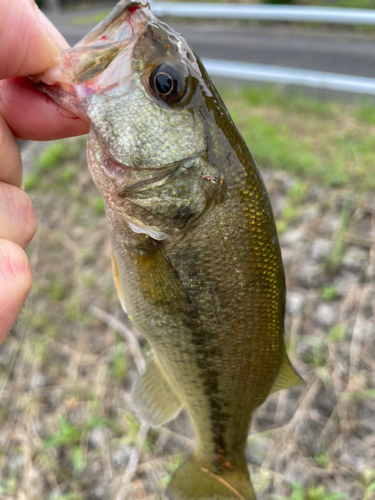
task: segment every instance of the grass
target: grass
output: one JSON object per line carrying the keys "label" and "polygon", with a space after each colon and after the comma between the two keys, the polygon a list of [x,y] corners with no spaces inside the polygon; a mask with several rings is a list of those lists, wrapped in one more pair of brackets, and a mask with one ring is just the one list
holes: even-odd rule
{"label": "grass", "polygon": [[90,15],[84,16],[77,16],[73,18],[72,23],[72,24],[77,25],[93,24],[97,24],[100,22],[109,14],[110,10],[107,10],[102,12]]}
{"label": "grass", "polygon": [[326,488],[322,485],[315,487],[308,488],[307,490],[297,483],[292,484],[292,492],[290,496],[278,495],[271,495],[271,500],[344,500],[348,496],[344,493],[331,493],[326,492]]}
{"label": "grass", "polygon": [[350,204],[344,203],[342,206],[340,216],[340,222],[339,227],[335,235],[335,245],[332,251],[328,256],[325,261],[325,266],[327,270],[331,272],[337,270],[341,266],[345,248],[346,244],[345,243],[346,235],[350,224],[351,216],[350,212],[351,210]]}
{"label": "grass", "polygon": [[[359,190],[375,189],[373,154],[375,150],[375,105],[369,100],[362,100],[359,105],[311,97],[297,92],[281,92],[271,85],[260,88],[245,87],[240,89],[221,88],[221,93],[229,110],[258,164],[265,168],[281,169],[294,175],[301,180],[292,187],[296,191],[290,193],[290,211],[286,208],[285,219],[294,218],[293,207],[298,207],[298,196],[302,197],[307,188],[304,180],[313,180],[326,186],[339,187],[351,186]],[[73,158],[77,151],[58,140],[48,148],[37,161],[35,172],[24,180],[25,190],[49,189],[51,180],[74,192],[74,182],[77,172],[74,162],[60,171],[58,167],[63,162]],[[98,215],[104,214],[104,205],[101,197],[97,196],[89,201]],[[54,171],[53,177],[46,182],[41,174]]]}
{"label": "grass", "polygon": [[375,111],[373,103],[363,100],[360,105],[310,97],[298,92],[280,92],[270,85],[259,88],[223,89],[222,94],[229,110],[258,164],[264,167],[284,170],[303,179],[312,179],[326,186],[352,186],[356,189],[363,190],[375,188],[373,153],[375,149]]}
{"label": "grass", "polygon": [[345,0],[329,1],[330,0],[322,2],[325,5],[350,8],[355,8],[374,9],[375,7],[374,0]]}
{"label": "grass", "polygon": [[335,287],[331,285],[326,285],[326,286],[322,288],[321,293],[322,298],[326,299],[327,300],[334,300],[337,296],[337,291]]}
{"label": "grass", "polygon": [[[34,172],[28,175],[24,180],[24,186],[27,191],[37,190],[45,192],[51,188],[51,182],[56,189],[59,185],[61,190],[69,189],[70,193],[79,196],[79,191],[77,191],[74,181],[77,175],[77,158],[84,146],[85,142],[82,138],[77,140],[59,141],[50,142],[50,144],[35,162]],[[64,168],[59,168],[64,164]]]}
{"label": "grass", "polygon": [[[296,228],[303,233],[302,243],[285,248],[287,288],[303,297],[303,307],[286,315],[287,339],[293,363],[306,381],[306,386],[274,394],[256,413],[247,447],[252,480],[259,498],[266,500],[344,500],[347,492],[352,500],[371,500],[374,493],[375,474],[372,462],[373,434],[363,419],[375,411],[375,392],[372,374],[375,355],[373,340],[356,340],[353,331],[361,331],[360,317],[368,319],[374,289],[373,278],[362,269],[357,281],[343,293],[335,282],[336,277],[346,272],[343,264],[349,236],[355,241],[369,237],[375,215],[372,203],[373,167],[371,160],[371,138],[375,125],[375,114],[368,102],[354,104],[324,100],[266,87],[234,89],[225,88],[222,93],[264,174],[279,224],[285,233]],[[134,452],[140,431],[140,421],[130,408],[129,393],[137,371],[132,353],[120,333],[92,315],[90,307],[95,305],[125,323],[112,281],[110,266],[111,249],[106,226],[103,201],[90,179],[85,162],[84,143],[80,138],[50,144],[37,160],[34,174],[24,181],[38,213],[39,230],[28,250],[34,277],[33,290],[13,331],[0,350],[0,497],[57,500],[84,500],[115,497],[126,473],[127,453]],[[149,431],[140,449],[140,461],[133,474],[128,493],[129,497],[159,500],[171,476],[192,448],[192,432],[187,416],[183,413],[176,420],[161,428]],[[333,252],[318,264],[318,282],[308,287],[300,285],[297,271],[308,258],[310,247],[316,237],[334,241]],[[340,309],[338,324],[323,327],[315,322],[315,313],[320,303]],[[356,456],[353,450],[364,457],[365,465],[344,462],[345,453]],[[23,466],[11,468],[12,457],[23,457]],[[354,149],[362,166],[355,164],[346,151]],[[352,364],[350,349],[355,345],[359,364]],[[357,174],[360,166],[365,172],[364,180]],[[143,340],[139,339],[142,350],[148,349]],[[351,136],[350,146],[341,138]],[[329,174],[324,170],[328,164],[332,170]],[[332,226],[325,222],[326,218],[335,222]]]}
{"label": "grass", "polygon": [[342,341],[344,339],[347,332],[347,328],[342,324],[339,323],[333,327],[329,332],[328,335],[328,339],[333,342],[337,343]]}
{"label": "grass", "polygon": [[39,157],[36,162],[36,169],[38,173],[42,173],[47,172],[58,167],[66,156],[66,152],[67,153],[65,144],[61,141],[56,141],[51,144]]}
{"label": "grass", "polygon": [[[374,9],[374,0],[251,0],[247,3],[279,4],[284,5],[286,4],[323,6],[355,8]],[[211,2],[218,3],[218,0],[208,0]],[[177,1],[185,1],[183,0],[174,0]],[[198,0],[192,0],[195,1],[200,1]]]}
{"label": "grass", "polygon": [[320,6],[339,7],[352,8],[375,9],[374,0],[261,0],[257,3],[272,4],[280,4],[309,5]]}

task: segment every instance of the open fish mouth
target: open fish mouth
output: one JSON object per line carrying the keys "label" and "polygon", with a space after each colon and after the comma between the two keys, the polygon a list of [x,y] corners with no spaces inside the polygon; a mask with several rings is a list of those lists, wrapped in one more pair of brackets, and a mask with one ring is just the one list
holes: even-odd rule
{"label": "open fish mouth", "polygon": [[[195,171],[199,174],[207,148],[201,115],[193,110],[191,102],[200,83],[201,73],[196,56],[180,35],[153,16],[146,0],[122,0],[105,19],[75,46],[62,52],[56,66],[34,80],[40,90],[66,109],[91,123],[87,144],[88,166],[94,181],[104,198],[107,209],[123,217],[134,233],[146,234],[159,241],[166,239],[169,230],[175,224],[184,225],[206,206],[205,184],[197,188],[199,199],[192,209],[183,205],[191,200],[187,184]],[[153,207],[160,204],[162,213],[168,203],[176,213],[176,220],[163,213],[153,214]],[[201,107],[205,102],[198,96]]]}
{"label": "open fish mouth", "polygon": [[34,83],[55,101],[83,118],[87,118],[83,112],[76,106],[76,102],[95,93],[105,92],[114,88],[124,85],[132,73],[132,51],[146,24],[155,19],[146,0],[122,0],[105,19],[72,48],[64,50],[56,61],[57,65],[38,77],[34,78]]}

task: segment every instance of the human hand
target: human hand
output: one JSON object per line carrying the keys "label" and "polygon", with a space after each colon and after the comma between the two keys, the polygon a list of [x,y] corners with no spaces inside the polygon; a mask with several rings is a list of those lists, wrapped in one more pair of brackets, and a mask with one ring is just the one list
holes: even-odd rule
{"label": "human hand", "polygon": [[54,65],[54,60],[68,44],[45,16],[39,10],[33,0],[0,0],[0,192],[0,343],[2,342],[18,315],[31,288],[32,279],[29,263],[24,250],[36,232],[36,217],[30,200],[22,188],[22,163],[15,138],[33,140],[50,140],[88,133],[88,123],[75,117],[38,92],[24,76],[42,73]]}

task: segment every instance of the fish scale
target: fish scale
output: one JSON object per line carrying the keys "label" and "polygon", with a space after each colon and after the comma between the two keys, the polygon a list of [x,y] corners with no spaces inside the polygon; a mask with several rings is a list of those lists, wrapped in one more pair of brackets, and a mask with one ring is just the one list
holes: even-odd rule
{"label": "fish scale", "polygon": [[270,201],[256,164],[198,57],[180,35],[154,17],[144,0],[122,0],[108,17],[76,46],[63,52],[57,66],[41,77],[40,90],[91,123],[88,141],[88,165],[94,181],[103,196],[113,252],[114,279],[121,303],[137,329],[147,338],[151,348],[145,371],[135,382],[131,393],[135,411],[152,426],[159,426],[172,419],[184,406],[190,415],[197,441],[195,451],[174,474],[167,489],[170,500],[250,500],[256,498],[248,474],[244,451],[253,411],[273,392],[302,382],[287,358],[284,341],[285,283],[280,250]]}

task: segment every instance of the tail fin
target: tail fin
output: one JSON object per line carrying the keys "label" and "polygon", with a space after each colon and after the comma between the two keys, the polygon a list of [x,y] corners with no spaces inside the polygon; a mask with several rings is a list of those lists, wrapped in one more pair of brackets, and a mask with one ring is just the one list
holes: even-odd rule
{"label": "tail fin", "polygon": [[240,471],[233,469],[218,473],[208,470],[207,467],[192,455],[174,474],[168,487],[166,493],[170,500],[256,500],[255,493],[250,483],[249,476],[246,468]]}

